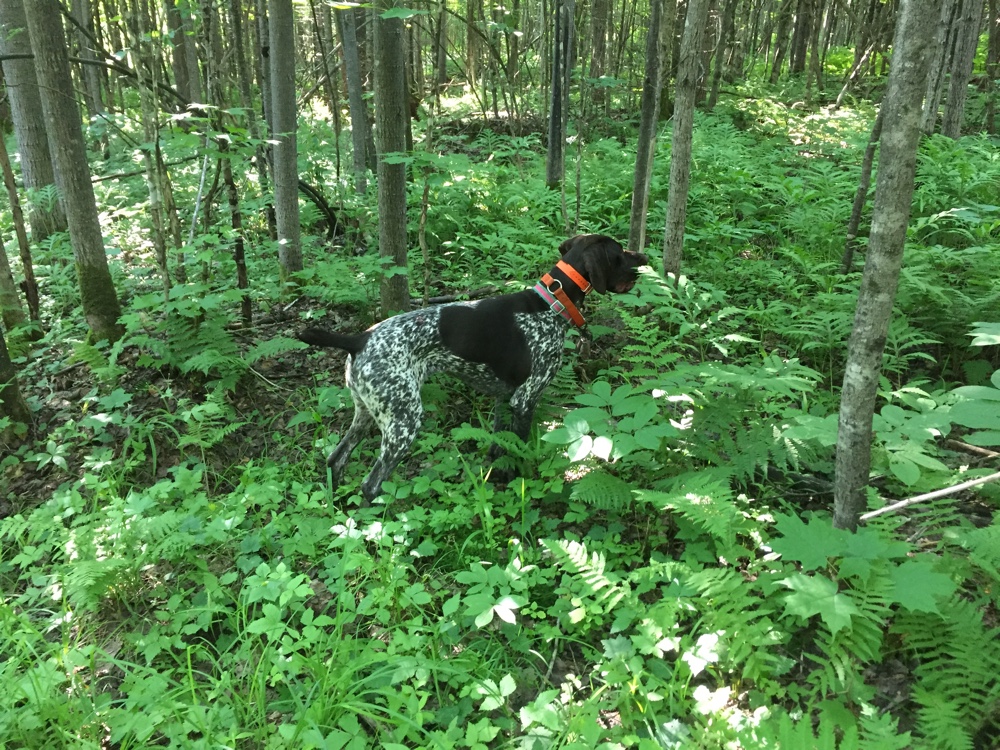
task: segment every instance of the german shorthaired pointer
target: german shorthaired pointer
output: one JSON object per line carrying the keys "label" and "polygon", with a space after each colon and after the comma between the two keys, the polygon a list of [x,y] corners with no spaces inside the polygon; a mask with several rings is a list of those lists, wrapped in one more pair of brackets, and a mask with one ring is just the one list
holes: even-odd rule
{"label": "german shorthaired pointer", "polygon": [[[421,386],[432,373],[447,372],[497,399],[494,431],[505,429],[500,408],[509,403],[511,413],[510,430],[526,440],[536,406],[543,391],[560,367],[568,325],[584,326],[584,320],[578,309],[592,287],[601,293],[630,291],[636,280],[638,267],[648,263],[645,255],[624,250],[618,242],[604,235],[586,234],[567,239],[559,248],[562,260],[531,289],[477,301],[452,303],[396,315],[359,334],[347,335],[308,327],[297,338],[311,345],[347,350],[346,381],[352,392],[356,410],[351,426],[326,461],[337,484],[352,452],[374,422],[382,433],[380,457],[362,484],[362,495],[369,502],[380,493],[382,484],[409,451],[422,422]],[[496,444],[489,452],[491,462],[503,452]]]}

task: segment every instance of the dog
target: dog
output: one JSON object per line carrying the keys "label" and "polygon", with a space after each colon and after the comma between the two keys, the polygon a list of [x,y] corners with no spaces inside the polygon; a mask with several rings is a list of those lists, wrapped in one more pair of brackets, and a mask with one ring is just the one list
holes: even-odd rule
{"label": "dog", "polygon": [[[368,503],[378,496],[384,481],[409,452],[423,420],[420,387],[432,373],[448,372],[496,399],[494,432],[504,429],[503,406],[510,405],[509,429],[526,441],[537,403],[561,365],[565,337],[571,325],[581,328],[586,324],[579,310],[588,291],[624,293],[634,288],[638,268],[649,263],[645,254],[628,251],[609,236],[582,233],[563,242],[559,248],[561,261],[531,289],[469,302],[456,302],[395,315],[359,334],[341,334],[313,327],[302,330],[297,338],[313,346],[338,348],[349,352],[345,379],[353,395],[355,411],[351,426],[326,460],[337,485],[351,454],[374,423],[381,432],[381,454],[362,484],[362,495]],[[491,462],[503,451],[495,443],[488,453]]]}

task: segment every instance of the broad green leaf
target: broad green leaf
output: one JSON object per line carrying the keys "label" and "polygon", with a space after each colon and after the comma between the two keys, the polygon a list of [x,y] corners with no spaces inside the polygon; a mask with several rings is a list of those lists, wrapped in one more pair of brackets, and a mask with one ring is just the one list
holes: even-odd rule
{"label": "broad green leaf", "polygon": [[503,705],[503,701],[499,693],[499,688],[493,680],[487,679],[474,688],[475,692],[484,697],[480,707],[482,711],[491,711]]}
{"label": "broad green leaf", "polygon": [[786,560],[799,562],[805,571],[814,570],[825,566],[829,558],[841,556],[846,548],[848,533],[844,530],[834,528],[828,520],[812,519],[808,524],[804,523],[796,516],[776,514],[775,529],[781,534],[780,538],[772,539],[770,546]]}
{"label": "broad green leaf", "polygon": [[571,461],[575,462],[580,461],[586,458],[591,454],[593,443],[593,439],[589,436],[584,435],[572,444],[570,446],[567,452]]}
{"label": "broad green leaf", "polygon": [[905,560],[890,572],[890,576],[894,584],[893,599],[908,610],[939,613],[937,600],[947,599],[956,591],[956,585],[949,577],[934,570],[933,562],[925,556]]}
{"label": "broad green leaf", "polygon": [[833,634],[850,625],[851,617],[861,613],[847,594],[838,593],[837,586],[833,581],[821,576],[807,576],[800,574],[794,574],[778,582],[793,591],[786,598],[786,612],[807,619],[818,614]]}
{"label": "broad green leaf", "polygon": [[884,558],[888,559],[905,557],[909,553],[911,546],[905,542],[887,538],[883,533],[868,527],[862,527],[852,534],[847,534],[846,539],[844,557],[854,557],[872,560]]}
{"label": "broad green leaf", "polygon": [[[1000,387],[978,386],[961,386],[951,392],[965,399],[976,401],[981,400],[1000,401]],[[993,378],[997,378],[997,373],[993,373]]]}
{"label": "broad green leaf", "polygon": [[979,446],[988,447],[1000,446],[1000,431],[985,430],[970,434],[965,439],[968,443]]}
{"label": "broad green leaf", "polygon": [[527,728],[534,724],[538,724],[552,731],[558,731],[563,729],[564,719],[560,716],[558,699],[559,691],[555,690],[549,690],[543,692],[531,703],[521,708],[519,714],[523,729]]}
{"label": "broad green leaf", "polygon": [[983,346],[1000,345],[1000,323],[976,322],[974,326],[972,333],[968,334],[974,337],[972,343],[973,346]]}
{"label": "broad green leaf", "polygon": [[417,10],[401,7],[394,7],[379,15],[381,19],[407,19],[419,15],[427,15],[428,11],[424,10]]}
{"label": "broad green leaf", "polygon": [[897,405],[892,404],[888,404],[880,411],[881,415],[890,426],[897,427],[903,424],[907,418],[907,412]]}
{"label": "broad green leaf", "polygon": [[912,461],[897,454],[890,457],[889,467],[891,472],[901,481],[908,486],[916,483],[920,477],[920,468]]}
{"label": "broad green leaf", "polygon": [[916,446],[912,446],[911,449],[905,451],[903,454],[905,458],[927,469],[938,471],[949,471],[949,467],[937,459],[922,452]]}
{"label": "broad green leaf", "polygon": [[984,429],[1000,429],[1000,403],[991,401],[979,400],[965,400],[954,405],[949,413],[952,421],[966,427]]}
{"label": "broad green leaf", "polygon": [[597,437],[593,442],[591,453],[605,461],[609,461],[614,444],[610,438],[606,437]]}
{"label": "broad green leaf", "polygon": [[501,679],[499,686],[500,692],[504,697],[507,697],[514,693],[516,687],[516,683],[513,677],[509,673]]}
{"label": "broad green leaf", "polygon": [[509,596],[505,596],[493,606],[493,610],[497,617],[509,624],[516,624],[516,611],[521,606],[520,602]]}

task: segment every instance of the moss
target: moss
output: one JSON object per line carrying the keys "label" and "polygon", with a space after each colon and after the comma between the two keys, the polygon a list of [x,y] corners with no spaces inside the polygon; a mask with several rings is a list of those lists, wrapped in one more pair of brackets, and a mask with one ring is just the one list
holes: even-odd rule
{"label": "moss", "polygon": [[124,329],[118,322],[121,315],[121,309],[111,275],[106,265],[88,265],[77,261],[76,267],[84,313],[94,342],[105,340],[112,342],[116,341],[124,334]]}

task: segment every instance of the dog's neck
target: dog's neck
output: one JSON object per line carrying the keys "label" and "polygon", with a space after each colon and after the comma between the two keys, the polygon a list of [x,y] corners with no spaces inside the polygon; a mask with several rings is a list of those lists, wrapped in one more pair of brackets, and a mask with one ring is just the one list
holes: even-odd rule
{"label": "dog's neck", "polygon": [[583,328],[586,322],[579,308],[585,297],[592,290],[592,285],[575,269],[564,261],[560,260],[552,272],[545,274],[535,286],[534,291],[547,305],[551,310],[579,328]]}

